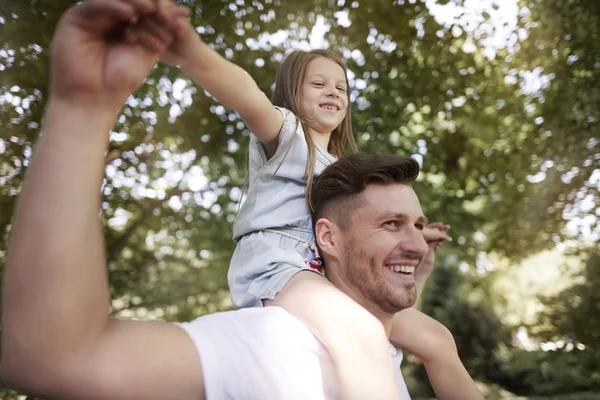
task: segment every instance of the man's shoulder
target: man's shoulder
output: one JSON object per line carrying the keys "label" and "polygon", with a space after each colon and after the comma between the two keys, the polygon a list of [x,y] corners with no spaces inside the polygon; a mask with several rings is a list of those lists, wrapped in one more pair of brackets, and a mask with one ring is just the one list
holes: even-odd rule
{"label": "man's shoulder", "polygon": [[250,307],[207,314],[199,317],[192,322],[207,319],[227,319],[244,320],[248,318],[260,318],[271,319],[275,321],[279,319],[294,317],[281,307],[273,306],[266,307]]}
{"label": "man's shoulder", "polygon": [[302,322],[284,309],[276,306],[256,307],[207,314],[187,323],[178,324],[186,330],[191,335],[218,336],[226,332],[231,340],[236,337],[247,339],[253,337],[254,341],[269,343],[269,341],[275,339],[279,342],[295,342],[319,350],[319,343],[314,336]]}
{"label": "man's shoulder", "polygon": [[213,398],[244,399],[248,398],[265,399],[281,399],[292,393],[300,393],[299,397],[310,399],[337,398],[328,394],[337,391],[333,366],[328,354],[308,329],[296,318],[280,307],[269,306],[262,308],[252,308],[216,313],[203,316],[189,323],[180,324],[188,333],[196,347],[202,366],[207,393]]}

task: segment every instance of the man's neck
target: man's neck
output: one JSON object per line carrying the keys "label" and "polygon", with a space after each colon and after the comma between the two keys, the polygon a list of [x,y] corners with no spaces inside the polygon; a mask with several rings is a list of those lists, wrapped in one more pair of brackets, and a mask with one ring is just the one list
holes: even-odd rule
{"label": "man's neck", "polygon": [[328,279],[339,289],[376,317],[383,325],[387,336],[389,338],[391,333],[393,320],[395,313],[391,314],[384,311],[378,306],[364,297],[358,290],[347,285],[343,280],[338,277],[332,277],[328,276]]}

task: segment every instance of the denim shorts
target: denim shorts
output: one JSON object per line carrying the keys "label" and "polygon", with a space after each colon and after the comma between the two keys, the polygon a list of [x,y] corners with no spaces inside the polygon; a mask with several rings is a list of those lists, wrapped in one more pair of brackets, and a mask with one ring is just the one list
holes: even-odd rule
{"label": "denim shorts", "polygon": [[316,252],[309,244],[314,244],[315,240],[314,235],[311,229],[298,227],[286,229],[278,228],[274,231],[256,231],[242,237],[238,242],[232,258],[228,274],[228,280],[232,301],[235,308],[253,307],[262,307],[262,300],[267,299],[272,300],[295,274],[305,270],[317,273],[323,276],[319,258]]}

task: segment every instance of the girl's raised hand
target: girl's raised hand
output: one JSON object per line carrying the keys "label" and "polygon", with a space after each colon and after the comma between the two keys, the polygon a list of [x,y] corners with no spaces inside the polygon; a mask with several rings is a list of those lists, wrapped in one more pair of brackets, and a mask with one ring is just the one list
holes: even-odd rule
{"label": "girl's raised hand", "polygon": [[[114,112],[120,108],[130,94],[140,86],[146,76],[152,69],[161,51],[160,48],[149,48],[138,43],[128,36],[127,26],[134,20],[156,13],[157,9],[153,0],[88,0],[71,8],[64,16],[59,23],[52,42],[51,51],[51,97],[62,102],[75,105],[84,104],[95,107],[106,107]],[[176,6],[170,10],[166,20],[169,25],[177,26],[176,21],[189,15],[189,11],[186,7]]]}
{"label": "girl's raised hand", "polygon": [[191,59],[194,49],[194,45],[198,43],[201,39],[189,20],[184,18],[178,19],[176,25],[170,25],[166,23],[173,10],[180,6],[169,0],[155,0],[157,5],[157,12],[141,16],[135,23],[128,27],[127,32],[128,39],[132,42],[139,42],[150,51],[160,51],[160,60],[172,66],[181,67],[185,70]]}

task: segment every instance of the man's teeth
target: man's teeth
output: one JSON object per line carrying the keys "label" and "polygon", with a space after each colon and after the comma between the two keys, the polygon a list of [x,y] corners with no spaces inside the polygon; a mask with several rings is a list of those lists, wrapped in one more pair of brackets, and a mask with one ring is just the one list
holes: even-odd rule
{"label": "man's teeth", "polygon": [[414,273],[415,269],[415,266],[403,265],[393,265],[388,267],[389,268],[395,272],[410,273],[408,274]]}

